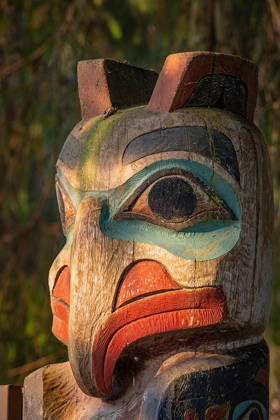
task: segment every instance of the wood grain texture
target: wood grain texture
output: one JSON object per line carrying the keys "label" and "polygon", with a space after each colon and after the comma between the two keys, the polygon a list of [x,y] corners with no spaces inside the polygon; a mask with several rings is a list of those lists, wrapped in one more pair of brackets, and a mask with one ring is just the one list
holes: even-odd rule
{"label": "wood grain texture", "polygon": [[96,388],[92,370],[92,349],[94,337],[102,324],[111,313],[115,291],[115,282],[119,280],[124,270],[133,260],[133,243],[119,241],[105,237],[101,232],[99,228],[100,205],[94,198],[84,199],[79,208],[76,220],[71,259],[71,301],[68,335],[68,349],[70,364],[77,382],[84,392],[99,396],[101,392]]}
{"label": "wood grain texture", "polygon": [[152,96],[148,105],[148,109],[164,112],[172,111],[183,107],[192,94],[198,83],[204,77],[210,75],[225,75],[239,78],[247,88],[246,113],[248,118],[253,120],[257,97],[257,67],[253,62],[237,57],[224,54],[205,52],[194,52],[192,53],[183,53],[173,54],[167,57]]}
{"label": "wood grain texture", "polygon": [[212,159],[218,163],[231,173],[239,181],[239,174],[238,165],[234,148],[229,138],[220,132],[202,127],[188,127],[177,127],[155,131],[138,137],[131,141],[124,152],[123,159],[123,164],[127,165],[135,161],[147,156],[166,151],[185,151],[197,153]]}
{"label": "wood grain texture", "polygon": [[[231,419],[235,420],[245,418],[268,419],[268,390],[256,381],[256,373],[262,365],[268,372],[268,354],[266,345],[262,341],[259,345],[245,348],[241,351],[233,351],[225,355],[206,355],[191,359],[179,359],[176,365],[160,373],[148,387],[146,391],[141,409],[140,420],[146,420],[150,419],[161,420],[177,419],[184,420],[188,416],[199,419]],[[256,410],[255,415],[248,416]]]}
{"label": "wood grain texture", "polygon": [[[154,162],[169,159],[185,159],[198,162],[220,174],[233,189],[240,202],[242,214],[242,224],[239,241],[228,254],[213,260],[199,262],[186,260],[152,244],[137,242],[131,243],[108,238],[100,232],[99,221],[100,210],[95,211],[92,205],[86,210],[89,201],[94,199],[84,198],[78,209],[79,215],[75,222],[75,232],[71,247],[70,268],[75,277],[76,286],[71,293],[75,296],[75,308],[69,311],[74,327],[69,329],[73,343],[69,349],[71,363],[79,384],[86,392],[97,393],[91,367],[91,350],[96,332],[111,313],[117,286],[123,273],[130,264],[136,261],[150,259],[162,264],[169,271],[172,278],[180,287],[198,287],[217,286],[225,292],[228,316],[207,337],[207,345],[211,348],[223,350],[227,348],[234,348],[259,341],[267,322],[271,285],[272,232],[271,227],[272,214],[271,199],[265,201],[267,191],[271,189],[271,181],[264,142],[258,131],[253,124],[224,111],[203,109],[185,109],[176,111],[171,114],[160,114],[141,108],[115,115],[100,123],[100,119],[89,120],[77,128],[73,132],[82,146],[80,158],[84,165],[77,164],[73,170],[60,160],[59,167],[72,186],[88,194],[93,190],[108,190],[126,182],[130,177]],[[124,165],[122,161],[124,151],[133,140],[146,133],[186,126],[191,127],[201,127],[218,132],[230,139],[235,151],[240,173],[240,186],[232,175],[214,159],[194,152],[164,151],[141,158],[134,162]],[[265,232],[266,239],[260,240],[261,232]],[[264,284],[267,290],[266,294],[260,292]],[[194,345],[200,348],[203,344],[199,344],[199,338]],[[80,371],[84,377],[83,382],[80,376]],[[252,305],[259,309],[253,311]],[[97,209],[102,207],[96,202]],[[255,261],[262,261],[258,266]],[[83,318],[83,326],[79,320]],[[98,300],[100,306],[96,306]]]}
{"label": "wood grain texture", "polygon": [[22,420],[22,390],[21,386],[9,385],[0,385],[0,414],[1,420]]}
{"label": "wood grain texture", "polygon": [[27,376],[24,383],[24,403],[23,420],[51,420],[49,419],[64,420],[84,419],[88,418],[88,410],[83,409],[86,407],[94,408],[94,404],[91,398],[86,395],[80,390],[75,381],[68,362],[61,364],[46,366]]}
{"label": "wood grain texture", "polygon": [[226,75],[212,75],[212,74],[202,78],[198,83],[191,95],[187,100],[185,106],[190,107],[207,107],[224,109],[245,117],[247,116],[246,104],[247,102],[247,87],[239,78]]}
{"label": "wood grain texture", "polygon": [[[68,347],[70,364],[45,368],[40,375],[43,388],[38,388],[45,418],[86,419],[158,419],[215,418],[226,416],[257,415],[261,418],[267,405],[267,348],[261,341],[268,318],[272,276],[273,212],[271,175],[264,139],[256,127],[248,120],[225,110],[187,107],[200,97],[200,103],[235,110],[246,101],[246,116],[252,119],[256,102],[257,73],[255,65],[245,60],[214,53],[182,53],[168,57],[148,106],[113,112],[112,106],[119,107],[128,105],[119,94],[118,77],[132,81],[133,66],[104,60],[90,61],[80,65],[81,96],[84,107],[84,119],[73,130],[67,139],[57,163],[58,198],[67,242],[50,270],[49,282],[54,319],[53,331]],[[225,382],[229,392],[228,399],[222,396]],[[203,404],[188,403],[199,397]],[[211,396],[211,407],[203,403]],[[99,85],[92,83],[94,74]],[[235,88],[238,92],[236,97],[231,96]],[[141,94],[133,103],[139,104]],[[100,115],[107,109],[105,119]]]}
{"label": "wood grain texture", "polygon": [[143,371],[139,373],[137,383],[131,384],[129,388],[116,400],[112,401],[108,400],[103,401],[98,398],[91,397],[83,393],[77,384],[72,372],[69,362],[46,366],[27,376],[24,383],[24,409],[23,420],[98,420],[102,419],[119,420],[126,418],[130,420],[138,420],[141,405],[144,393],[148,383],[153,379],[163,359],[159,358],[151,362],[147,362]]}
{"label": "wood grain texture", "polygon": [[[124,393],[115,400],[103,400],[85,395],[78,387],[73,376],[69,363],[47,366],[38,370],[25,379],[24,390],[24,411],[23,420],[47,420],[51,419],[62,420],[97,420],[101,418],[105,419],[120,420],[127,418],[131,420],[167,420],[175,418],[181,420],[185,420],[185,415],[196,414],[198,419],[225,411],[229,407],[230,419],[239,406],[245,410],[255,407],[268,409],[268,389],[260,382],[258,373],[260,368],[267,373],[268,367],[268,357],[267,348],[263,342],[257,345],[223,354],[181,352],[171,355],[166,359],[160,358],[146,362],[145,367],[138,375],[137,380],[128,387]],[[210,386],[212,390],[211,396],[207,395]],[[201,404],[194,404],[198,397]],[[250,405],[253,394],[256,399]],[[243,408],[246,400],[250,403]]]}
{"label": "wood grain texture", "polygon": [[180,290],[156,294],[133,302],[118,309],[109,316],[97,333],[93,346],[93,357],[92,366],[98,387],[105,393],[112,394],[112,374],[116,363],[121,353],[127,345],[146,336],[176,330],[193,328],[216,324],[226,317],[226,310],[223,293],[219,289],[213,288],[203,288],[188,290]]}
{"label": "wood grain texture", "polygon": [[127,303],[137,299],[140,296],[152,294],[155,292],[180,289],[179,287],[172,279],[165,267],[155,261],[145,260],[132,265],[126,270],[117,290],[115,302],[113,309],[115,310]]}
{"label": "wood grain texture", "polygon": [[[180,152],[164,152],[143,158],[136,162],[122,166],[121,160],[123,151],[132,139],[150,130],[156,130],[163,126],[168,127],[184,125],[204,127],[207,120],[207,127],[219,131],[229,137],[234,146],[239,164],[241,188],[237,185],[232,177],[220,167],[218,163],[195,154],[185,154],[184,157],[201,162],[205,165],[219,172],[234,189],[240,201],[242,212],[242,227],[240,240],[233,250],[225,257],[220,260],[215,260],[198,263],[187,261],[169,254],[162,249],[147,244],[135,243],[134,254],[136,259],[151,258],[160,262],[168,268],[172,265],[172,276],[175,281],[188,287],[215,284],[225,286],[229,302],[229,315],[234,324],[244,328],[246,323],[248,334],[254,334],[248,324],[249,320],[254,326],[255,331],[263,331],[268,313],[269,290],[272,289],[268,285],[271,281],[272,237],[271,220],[272,222],[271,191],[272,186],[267,154],[264,143],[257,129],[250,123],[223,111],[198,109],[186,109],[177,111],[167,115],[155,114],[141,109],[118,117],[117,123],[112,121],[105,142],[99,147],[98,158],[93,159],[90,154],[84,166],[92,168],[87,177],[78,175],[78,171],[70,173],[62,163],[61,167],[70,182],[77,187],[91,190],[112,188],[124,182],[135,173],[158,159],[175,158],[181,157]],[[255,289],[249,286],[254,283],[262,287],[263,282],[266,282],[267,294],[250,292]],[[89,135],[91,129],[87,126],[85,130],[81,129],[81,137],[88,136],[88,142],[92,141]],[[252,312],[250,303],[253,298],[258,303],[259,310]],[[261,225],[257,228],[257,207],[261,207]],[[255,246],[256,230],[263,246]],[[254,275],[254,265],[255,257],[258,265],[258,269]],[[233,299],[229,296],[237,296],[237,306]],[[262,170],[258,177],[256,165]],[[265,233],[265,239],[260,239],[263,229]],[[109,148],[112,152],[109,157],[106,152]],[[260,304],[260,299],[265,299],[265,304]],[[115,156],[112,161],[110,156]],[[91,150],[94,150],[92,142]],[[265,200],[266,195],[269,199]]]}
{"label": "wood grain texture", "polygon": [[147,103],[149,100],[158,77],[157,73],[152,70],[148,70],[127,64],[107,59],[92,60],[82,61],[78,63],[78,79],[80,102],[81,104],[82,118],[87,118],[103,114],[105,110],[113,108],[125,108],[134,105]]}

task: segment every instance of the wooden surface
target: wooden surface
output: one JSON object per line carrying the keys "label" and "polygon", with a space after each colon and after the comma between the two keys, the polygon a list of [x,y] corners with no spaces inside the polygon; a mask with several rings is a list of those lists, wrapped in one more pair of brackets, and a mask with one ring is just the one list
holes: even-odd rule
{"label": "wooden surface", "polygon": [[82,61],[78,63],[78,74],[79,94],[82,114],[82,118],[87,118],[103,114],[105,118],[115,113],[120,109],[134,105],[147,103],[149,100],[158,77],[157,73],[152,70],[148,70],[131,65],[128,63],[121,63],[116,61],[105,59],[93,60]]}
{"label": "wooden surface", "polygon": [[[114,127],[116,123],[113,119],[117,118],[119,134],[119,142],[116,141],[116,131],[109,131],[104,143],[100,146],[98,159],[93,159],[92,154],[88,155],[82,168],[77,167],[75,171],[68,168],[65,163],[59,160],[59,165],[65,175],[74,187],[87,190],[105,190],[123,183],[136,173],[157,160],[184,158],[194,160],[214,170],[223,177],[234,190],[239,200],[242,211],[242,227],[239,241],[230,253],[221,258],[197,263],[195,261],[185,260],[153,245],[134,242],[134,259],[154,259],[168,268],[172,264],[172,278],[179,284],[187,287],[217,284],[225,287],[228,298],[229,315],[234,324],[244,326],[244,334],[250,334],[250,324],[254,326],[257,334],[262,332],[267,320],[270,295],[272,248],[271,242],[272,234],[272,196],[270,192],[272,187],[269,169],[269,162],[263,139],[257,129],[250,123],[223,111],[203,109],[187,109],[174,112],[167,117],[158,115],[142,109],[122,116],[114,116],[104,122]],[[227,171],[216,162],[200,154],[172,151],[157,153],[140,159],[132,164],[122,165],[122,152],[133,138],[139,137],[140,131],[156,130],[165,124],[169,127],[185,124],[189,126],[203,126],[207,120],[208,126],[228,136],[234,145],[239,165],[240,177],[240,186]],[[86,136],[90,140],[90,128],[87,122],[80,131],[81,143]],[[256,301],[253,305],[259,308],[257,312],[251,309],[252,301]],[[127,266],[120,260],[121,272]],[[268,291],[267,296],[259,292],[263,288]],[[230,296],[236,296],[237,301],[231,300]],[[95,146],[93,142],[90,149],[94,151]],[[107,149],[111,151],[111,155],[106,154]],[[120,141],[124,145],[120,149]],[[260,263],[266,259],[266,264]],[[250,291],[256,289],[256,294]]]}
{"label": "wooden surface", "polygon": [[[79,418],[124,418],[139,419],[141,405],[144,400],[146,418],[155,418],[147,411],[154,391],[154,378],[169,368],[175,372],[181,360],[189,359],[184,365],[188,373],[206,371],[201,377],[210,379],[216,373],[218,383],[232,351],[240,361],[241,371],[246,372],[246,346],[254,346],[247,360],[259,357],[259,345],[266,352],[262,337],[268,319],[272,277],[273,221],[272,183],[265,141],[256,126],[251,122],[256,104],[257,71],[255,65],[243,59],[210,53],[183,53],[168,57],[148,105],[117,111],[110,108],[103,117],[101,109],[114,106],[112,98],[117,91],[104,73],[106,65],[120,66],[100,60],[82,64],[80,84],[87,102],[83,119],[72,131],[67,139],[57,162],[57,186],[60,214],[67,242],[50,269],[49,282],[54,317],[53,331],[62,342],[68,345],[69,364],[46,368],[40,375],[46,387],[42,395],[43,414],[49,418],[51,410],[57,410],[57,419],[64,414],[66,419]],[[250,403],[231,397],[235,404],[242,404],[233,416],[247,415],[264,416],[262,409],[267,381],[267,365],[259,364],[251,391],[259,405],[251,398]],[[205,408],[206,419],[233,413],[228,400],[217,398],[217,404]],[[196,419],[198,406],[186,404],[178,419]],[[197,374],[185,377],[181,385],[191,389]],[[95,96],[90,79],[94,73],[101,91]],[[63,383],[70,384],[68,395],[61,394]],[[59,389],[59,398],[52,402],[52,389]],[[83,402],[71,412],[76,396]],[[93,110],[90,105],[95,97],[100,107]],[[213,365],[209,364],[209,354],[216,354]],[[230,381],[234,373],[230,368],[225,378]],[[264,386],[259,394],[254,387]]]}
{"label": "wooden surface", "polygon": [[[100,291],[102,306],[97,314],[98,320],[102,311],[105,315],[110,313],[114,294],[114,278],[117,282],[128,264],[143,258],[154,259],[164,265],[172,274],[172,279],[181,286],[190,287],[216,284],[223,288],[227,297],[228,318],[223,328],[240,331],[240,343],[247,338],[261,335],[268,318],[268,303],[270,299],[271,265],[272,252],[271,239],[272,216],[267,216],[271,210],[271,198],[267,199],[267,191],[272,187],[267,165],[268,160],[260,134],[250,123],[221,111],[198,109],[186,109],[172,113],[167,119],[145,110],[133,111],[129,114],[111,117],[104,123],[115,126],[114,118],[118,119],[119,142],[115,142],[116,130],[107,132],[106,143],[99,148],[99,157],[93,161],[92,154],[89,155],[82,168],[77,167],[75,171],[69,169],[64,163],[60,162],[60,166],[72,185],[81,189],[96,190],[112,188],[125,181],[135,173],[158,159],[189,157],[212,168],[224,177],[234,189],[239,199],[242,212],[242,227],[237,245],[226,255],[214,260],[197,262],[183,259],[153,245],[135,242],[133,246],[128,242],[116,242],[116,250],[119,246],[121,256],[111,272],[117,269],[120,274],[112,274],[103,280],[104,274],[99,274],[103,286]],[[218,131],[229,137],[234,145],[239,165],[241,188],[222,166],[212,160],[208,160],[199,154],[191,154],[168,151],[142,158],[135,163],[121,166],[122,152],[131,140],[139,135],[139,129],[147,131],[164,126],[170,127],[182,124],[193,126],[204,126],[206,120],[210,128]],[[103,252],[112,241],[91,227],[90,223],[85,224],[86,236],[92,238],[88,246],[95,253],[87,258],[87,248],[81,239],[79,258],[82,258],[83,273],[79,275],[80,283],[87,284],[87,279],[81,280],[89,271],[91,277],[96,278],[94,262],[96,257],[102,262],[106,257]],[[85,302],[89,313],[95,313],[95,298],[89,299],[80,290],[75,298]],[[86,135],[89,139],[90,127],[86,124],[80,131],[81,143]],[[227,339],[228,345],[239,345],[233,341]],[[95,327],[103,322],[92,320]],[[114,160],[111,159],[106,150],[110,150]],[[264,287],[268,294],[259,293]],[[102,249],[95,242],[102,243]],[[78,310],[83,311],[81,303]],[[257,311],[253,310],[253,306],[258,307]],[[120,149],[120,140],[124,144]],[[266,261],[263,265],[257,261]],[[93,239],[100,234],[100,239]],[[73,271],[76,264],[72,262]],[[94,150],[94,142],[90,149]],[[80,213],[85,206],[79,208]],[[90,233],[91,228],[95,234]],[[93,294],[89,291],[89,297]],[[258,167],[257,175],[256,163]]]}
{"label": "wooden surface", "polygon": [[[148,109],[164,112],[172,111],[181,108],[186,104],[201,80],[209,75],[216,77],[222,75],[236,78],[242,82],[247,92],[244,113],[249,119],[253,120],[257,99],[257,66],[252,62],[235,56],[231,56],[224,54],[205,52],[195,52],[191,53],[185,53],[173,54],[167,57],[152,96],[148,105]],[[212,106],[217,105],[211,99],[211,90],[217,88],[214,83],[204,90],[209,91],[208,103],[203,101],[202,106]],[[223,108],[240,113],[240,109],[236,106],[227,107],[226,99],[222,105]],[[229,86],[230,91],[233,87],[235,97],[237,94],[236,87]],[[224,86],[220,88],[220,93],[228,88]],[[190,106],[197,106],[197,104],[190,103]]]}
{"label": "wooden surface", "polygon": [[179,286],[174,282],[165,268],[160,264],[156,262],[147,260],[149,261],[141,261],[128,267],[121,280],[118,289],[113,309],[115,310],[124,305],[136,300],[140,297],[145,295],[147,296],[151,295],[155,292],[159,292],[171,290],[178,290]]}
{"label": "wooden surface", "polygon": [[[26,378],[24,387],[25,397],[23,420],[46,420],[50,419],[61,420],[97,420],[101,419],[121,420],[125,418],[132,420],[167,420],[204,419],[208,420],[229,419],[235,420],[239,417],[232,415],[243,410],[249,414],[255,411],[261,414],[268,412],[268,355],[266,346],[263,342],[258,345],[246,347],[241,352],[237,350],[228,352],[224,354],[181,352],[169,356],[164,362],[162,358],[156,358],[151,362],[146,362],[145,367],[138,375],[138,380],[127,387],[124,393],[115,400],[103,400],[85,395],[76,384],[69,363],[47,366],[40,369]],[[251,399],[253,394],[258,402]],[[268,417],[254,417],[260,419]]]}
{"label": "wooden surface", "polygon": [[268,389],[267,384],[260,384],[258,377],[260,371],[265,371],[268,376],[268,355],[267,348],[262,342],[260,345],[244,348],[242,352],[234,351],[224,355],[202,355],[198,358],[184,359],[182,354],[172,367],[159,373],[147,388],[141,409],[140,420],[148,420],[152,419],[163,420],[175,419],[180,420],[198,420],[203,419],[207,420],[268,419]]}
{"label": "wooden surface", "polygon": [[22,389],[20,386],[10,385],[0,385],[0,416],[1,420],[22,420]]}
{"label": "wooden surface", "polygon": [[[83,123],[74,130],[72,135],[79,133],[79,141],[84,150],[78,158],[84,163],[72,169],[59,159],[59,168],[70,184],[67,188],[75,195],[75,191],[85,191],[85,198],[76,204],[77,212],[71,249],[66,262],[62,253],[63,261],[59,265],[60,255],[56,261],[54,267],[64,264],[71,268],[71,304],[68,335],[70,360],[76,380],[85,392],[100,395],[91,369],[84,367],[92,365],[92,345],[97,332],[111,313],[120,280],[128,266],[140,260],[155,260],[165,268],[179,287],[198,287],[215,286],[221,288],[225,294],[227,317],[213,329],[214,335],[207,331],[207,341],[211,348],[234,348],[260,340],[268,318],[270,296],[272,249],[272,209],[271,182],[267,154],[263,140],[259,132],[250,122],[221,110],[185,108],[166,115],[140,108],[126,113],[113,115],[96,128],[97,119]],[[183,159],[191,162],[195,161],[221,176],[233,190],[239,202],[242,215],[238,241],[230,251],[207,261],[208,245],[198,255],[205,255],[205,260],[187,259],[176,253],[172,240],[166,249],[154,244],[153,225],[149,226],[138,242],[136,234],[127,241],[111,238],[99,228],[101,205],[91,192],[116,188],[153,162]],[[122,163],[125,149],[134,139],[146,133],[177,127],[205,127],[205,120],[208,128],[228,137],[235,150],[240,180],[236,179],[229,170],[214,159],[197,152],[171,150],[154,153],[127,164]],[[57,272],[55,268],[50,274],[50,285]],[[112,199],[110,205],[118,211],[119,205]],[[95,137],[104,138],[103,142],[95,142]],[[129,194],[130,190],[123,189],[123,194]],[[225,192],[223,199],[230,203]],[[121,235],[121,226],[116,232]],[[201,241],[206,235],[200,235]]]}

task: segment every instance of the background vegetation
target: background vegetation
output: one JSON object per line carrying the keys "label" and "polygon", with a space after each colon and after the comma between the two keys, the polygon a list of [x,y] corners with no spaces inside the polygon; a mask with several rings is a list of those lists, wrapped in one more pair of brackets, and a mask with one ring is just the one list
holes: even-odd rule
{"label": "background vegetation", "polygon": [[272,163],[275,192],[275,221],[276,225],[275,246],[275,277],[271,316],[267,336],[272,353],[272,392],[276,394],[280,376],[280,369],[276,359],[280,356],[280,182],[279,147],[280,111],[280,0],[112,0],[18,0],[11,2],[0,0],[0,108],[1,157],[0,170],[1,229],[0,246],[1,281],[0,294],[0,383],[21,383],[28,372],[49,362],[67,358],[65,349],[51,334],[51,316],[47,285],[48,269],[63,243],[54,190],[54,165],[65,138],[80,118],[76,76],[76,65],[79,60],[107,57],[160,71],[166,56],[171,53],[187,51],[206,50],[235,54],[254,61],[259,65],[259,108],[256,122],[261,128],[267,140]]}

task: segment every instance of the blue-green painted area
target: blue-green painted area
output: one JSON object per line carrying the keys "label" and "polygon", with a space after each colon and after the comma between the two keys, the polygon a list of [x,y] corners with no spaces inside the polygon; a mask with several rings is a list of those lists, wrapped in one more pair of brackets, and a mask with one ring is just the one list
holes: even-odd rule
{"label": "blue-green painted area", "polygon": [[235,408],[233,415],[233,420],[237,420],[243,418],[242,415],[244,415],[247,409],[253,404],[255,404],[261,409],[263,417],[264,420],[267,420],[267,413],[265,407],[259,402],[255,400],[249,400],[241,403]]}
{"label": "blue-green painted area", "polygon": [[72,244],[74,233],[74,225],[75,224],[71,225],[67,232],[66,241],[65,245],[64,245],[63,249],[65,249],[69,248]]}
{"label": "blue-green painted area", "polygon": [[184,159],[170,160],[157,161],[146,167],[134,175],[123,184],[109,192],[108,197],[111,217],[118,213],[119,208],[126,202],[133,193],[138,188],[152,176],[158,172],[162,172],[164,170],[168,170],[171,175],[172,173],[172,169],[182,169],[190,172],[198,177],[202,181],[213,189],[225,202],[233,211],[239,220],[241,217],[241,212],[239,202],[235,193],[231,186],[219,175],[209,168],[197,162]]}
{"label": "blue-green painted area", "polygon": [[[238,240],[241,227],[241,211],[238,199],[232,187],[219,175],[209,168],[197,162],[186,160],[166,160],[153,163],[137,173],[121,185],[113,189],[105,191],[83,191],[75,189],[64,179],[61,171],[58,175],[65,189],[71,198],[73,203],[77,209],[82,199],[89,197],[95,197],[102,206],[100,221],[100,227],[103,234],[110,237],[122,240],[147,243],[161,247],[174,254],[186,259],[202,261],[216,258],[230,251]],[[172,174],[177,169],[182,169],[192,173],[216,192],[232,210],[236,216],[236,220],[206,220],[184,229],[178,230],[173,230],[141,220],[131,218],[119,220],[113,217],[121,213],[120,209],[125,209],[125,204],[134,193],[138,190],[142,192],[141,187],[144,183],[149,185],[149,179],[158,173]]]}
{"label": "blue-green painted area", "polygon": [[240,229],[240,221],[231,222],[233,221],[212,220],[198,223],[194,226],[177,231],[172,230],[140,220],[111,220],[108,207],[104,205],[102,211],[100,221],[100,226],[103,234],[109,237],[130,241],[142,242],[147,243],[161,247],[174,254],[183,258],[192,260],[196,259],[202,261],[216,258],[230,251],[236,243],[239,237]]}

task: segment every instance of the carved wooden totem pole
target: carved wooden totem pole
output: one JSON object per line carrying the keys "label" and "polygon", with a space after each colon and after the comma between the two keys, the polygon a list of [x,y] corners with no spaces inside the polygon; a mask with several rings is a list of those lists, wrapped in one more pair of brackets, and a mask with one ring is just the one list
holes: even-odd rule
{"label": "carved wooden totem pole", "polygon": [[42,368],[26,378],[24,390],[24,419],[118,419],[133,420],[268,419],[268,349],[262,336],[269,316],[272,274],[273,199],[269,161],[264,139],[252,121],[257,99],[257,66],[251,62],[234,56],[199,52],[175,54],[168,57],[159,76],[153,71],[109,60],[96,60],[79,62],[78,73],[82,120],[69,135],[58,159],[56,183],[59,206],[66,244],[54,262],[49,277],[54,334],[68,347],[69,362]]}

